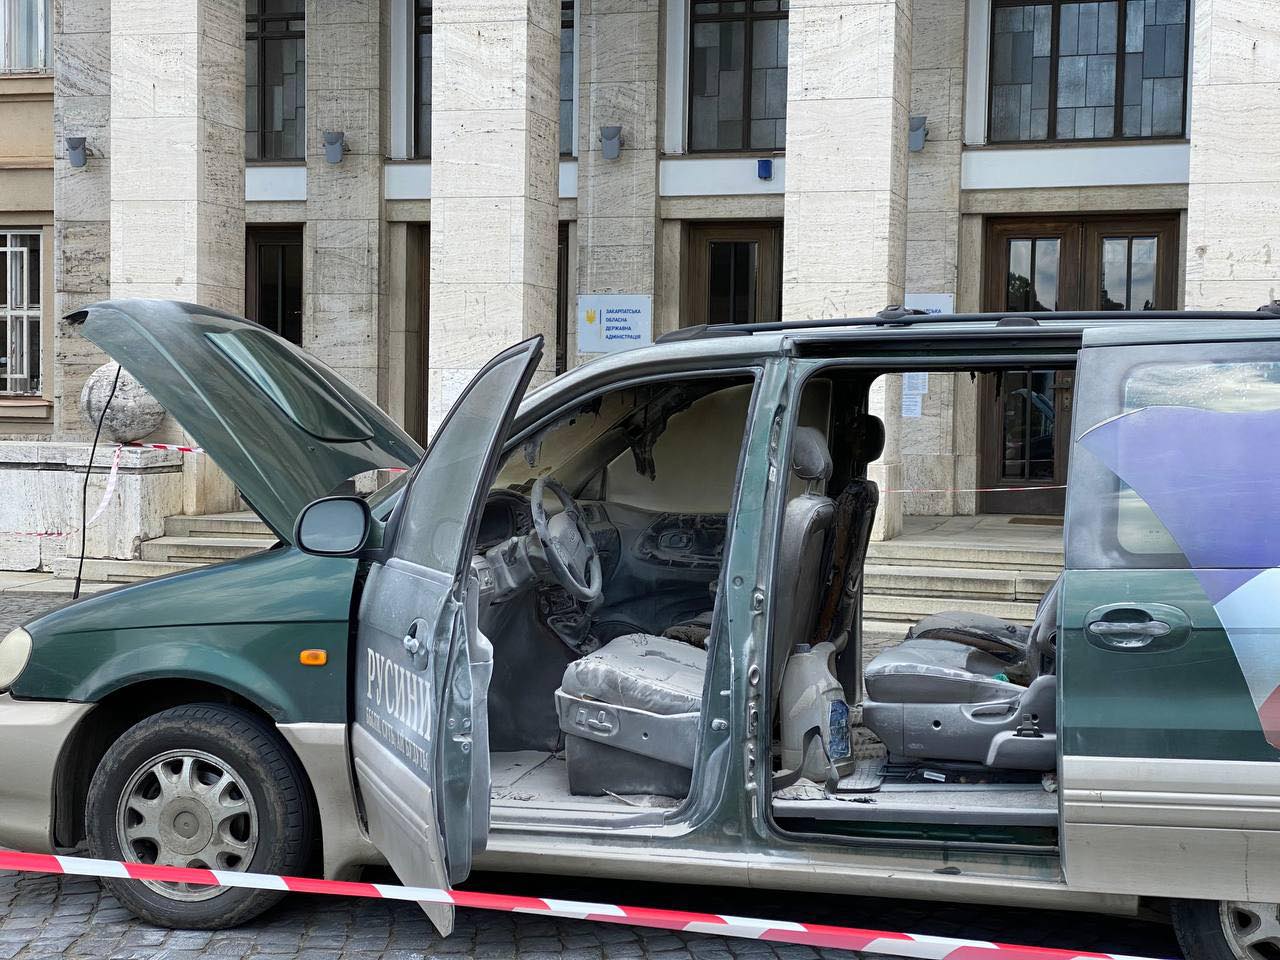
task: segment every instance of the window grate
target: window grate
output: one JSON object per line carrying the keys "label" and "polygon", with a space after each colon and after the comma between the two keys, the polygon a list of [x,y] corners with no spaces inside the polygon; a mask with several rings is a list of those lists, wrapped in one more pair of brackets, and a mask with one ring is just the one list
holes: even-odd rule
{"label": "window grate", "polygon": [[3,282],[0,286],[3,301],[0,305],[0,380],[0,395],[38,395],[41,389],[41,339],[42,289],[41,236],[39,232],[0,232],[0,270],[3,274]]}

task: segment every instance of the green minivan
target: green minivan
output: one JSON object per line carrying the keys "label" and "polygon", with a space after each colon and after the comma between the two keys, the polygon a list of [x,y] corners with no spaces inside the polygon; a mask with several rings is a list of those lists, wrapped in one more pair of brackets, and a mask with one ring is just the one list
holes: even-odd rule
{"label": "green minivan", "polygon": [[[91,596],[35,619],[0,642],[0,844],[28,851],[86,850],[96,858],[334,878],[387,862],[405,883],[436,888],[463,881],[472,867],[749,886],[1168,916],[1194,960],[1271,960],[1280,954],[1280,323],[1278,312],[923,316],[899,309],[861,320],[689,328],[644,348],[600,358],[527,393],[543,348],[537,337],[496,355],[463,391],[425,454],[392,420],[323,364],[259,326],[205,307],[164,301],[108,301],[67,319],[141,381],[231,478],[280,541],[256,555]],[[887,377],[906,372],[981,372],[1014,369],[1076,371],[1065,523],[1066,566],[1029,627],[959,610],[928,617],[863,665],[861,577],[881,492],[867,474],[886,442],[872,399]],[[105,879],[126,906],[155,923],[183,927],[232,926],[270,907],[280,892]],[[444,933],[452,928],[452,906],[425,907]]]}

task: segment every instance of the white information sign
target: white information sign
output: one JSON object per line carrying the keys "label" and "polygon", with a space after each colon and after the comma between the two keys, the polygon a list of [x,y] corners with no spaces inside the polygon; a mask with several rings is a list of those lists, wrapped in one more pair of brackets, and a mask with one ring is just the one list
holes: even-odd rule
{"label": "white information sign", "polygon": [[904,395],[922,395],[928,393],[928,372],[909,372],[902,375],[902,391]]}
{"label": "white information sign", "polygon": [[648,295],[598,295],[579,296],[577,312],[577,350],[581,353],[610,353],[652,344],[652,297]]}
{"label": "white information sign", "polygon": [[904,298],[903,306],[909,309],[922,310],[929,314],[947,314],[954,313],[954,294],[907,293]]}
{"label": "white information sign", "polygon": [[905,418],[920,418],[922,415],[922,403],[923,397],[919,394],[906,394],[904,393],[901,398],[901,416]]}

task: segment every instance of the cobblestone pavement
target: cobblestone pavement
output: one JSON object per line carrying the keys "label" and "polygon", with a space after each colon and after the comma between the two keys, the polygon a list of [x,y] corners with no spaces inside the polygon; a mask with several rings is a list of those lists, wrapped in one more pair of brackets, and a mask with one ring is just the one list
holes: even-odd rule
{"label": "cobblestone pavement", "polygon": [[[292,960],[357,960],[453,957],[589,960],[632,958],[719,960],[737,957],[810,958],[851,954],[758,942],[481,911],[459,910],[455,934],[446,940],[437,936],[419,909],[411,904],[297,895],[244,928],[216,933],[160,930],[135,919],[92,879],[0,874],[0,960],[36,960],[58,956],[75,960],[181,960],[204,956],[219,960],[270,957]],[[1167,924],[1025,909],[616,882],[579,878],[481,875],[468,884],[472,889],[692,910],[1155,957],[1181,956]],[[0,629],[5,630],[67,599],[45,595],[0,595]]]}

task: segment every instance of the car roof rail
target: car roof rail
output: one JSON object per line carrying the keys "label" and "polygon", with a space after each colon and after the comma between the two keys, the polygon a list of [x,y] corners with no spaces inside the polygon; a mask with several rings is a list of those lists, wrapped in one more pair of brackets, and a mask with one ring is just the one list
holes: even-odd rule
{"label": "car roof rail", "polygon": [[878,319],[889,321],[895,321],[916,316],[929,316],[930,314],[924,310],[913,308],[909,308],[899,304],[892,304],[887,306],[875,315]]}
{"label": "car roof rail", "polygon": [[658,344],[688,341],[721,337],[750,336],[752,332],[749,325],[717,324],[702,324],[693,326],[680,328],[666,332],[655,338],[654,342]]}
{"label": "car roof rail", "polygon": [[1258,308],[1257,312],[1270,316],[1276,317],[1280,317],[1280,300],[1273,300],[1264,304]]}
{"label": "car roof rail", "polygon": [[1002,316],[996,322],[996,327],[1037,327],[1041,325],[1036,318],[1028,316]]}

